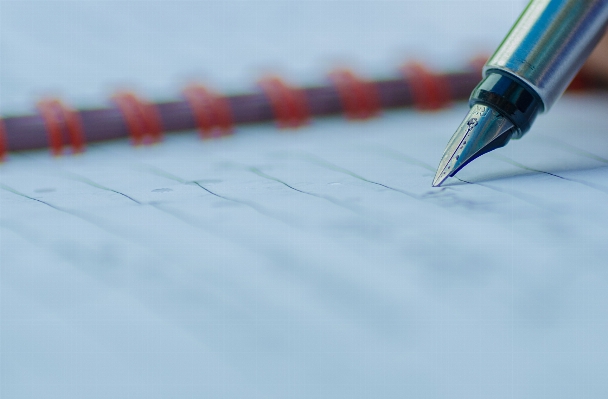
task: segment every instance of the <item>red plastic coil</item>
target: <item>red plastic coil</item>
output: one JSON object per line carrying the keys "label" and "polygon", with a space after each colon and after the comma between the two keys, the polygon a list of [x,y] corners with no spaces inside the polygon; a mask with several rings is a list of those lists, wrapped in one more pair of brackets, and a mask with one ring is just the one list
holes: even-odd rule
{"label": "red plastic coil", "polygon": [[49,139],[49,144],[52,154],[56,156],[61,155],[64,149],[64,132],[67,131],[67,135],[70,141],[73,153],[79,153],[84,151],[84,133],[81,121],[78,112],[69,108],[58,99],[53,98],[40,100],[37,105],[40,113],[44,121]]}
{"label": "red plastic coil", "polygon": [[429,111],[438,110],[444,107],[451,102],[451,95],[449,86],[444,76],[433,73],[420,63],[409,63],[402,67],[402,72],[410,87],[414,98],[414,105],[418,110]]}
{"label": "red plastic coil", "polygon": [[200,132],[201,138],[206,139],[218,136],[223,136],[231,134],[233,130],[233,121],[232,114],[229,103],[226,98],[216,94],[199,84],[191,84],[182,91],[184,97],[192,109],[193,115]]}
{"label": "red plastic coil", "polygon": [[338,92],[345,114],[348,119],[359,120],[369,119],[379,114],[380,110],[380,103],[377,89],[373,82],[367,82],[361,79],[349,70],[343,69],[339,69],[330,73],[329,77]]}
{"label": "red plastic coil", "polygon": [[279,128],[297,128],[307,124],[310,119],[310,114],[304,90],[299,89],[288,86],[283,80],[275,76],[270,76],[261,79],[258,84],[270,101],[273,112]]}
{"label": "red plastic coil", "polygon": [[42,101],[38,102],[37,106],[44,121],[49,141],[49,146],[53,155],[57,156],[61,155],[63,147],[62,131],[61,122],[55,108],[49,101]]}
{"label": "red plastic coil", "polygon": [[137,145],[155,143],[162,141],[162,128],[160,115],[156,106],[141,99],[131,92],[118,92],[112,98],[123,115],[133,144]]}

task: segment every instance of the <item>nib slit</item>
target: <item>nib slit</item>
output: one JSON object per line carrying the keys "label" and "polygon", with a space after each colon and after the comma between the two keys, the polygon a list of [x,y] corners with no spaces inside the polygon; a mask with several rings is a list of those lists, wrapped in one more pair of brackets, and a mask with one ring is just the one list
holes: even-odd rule
{"label": "nib slit", "polygon": [[467,164],[481,155],[505,145],[517,129],[510,121],[501,114],[488,106],[475,104],[471,109],[450,140],[444,152],[432,183],[433,187],[438,187],[449,177],[454,175]]}

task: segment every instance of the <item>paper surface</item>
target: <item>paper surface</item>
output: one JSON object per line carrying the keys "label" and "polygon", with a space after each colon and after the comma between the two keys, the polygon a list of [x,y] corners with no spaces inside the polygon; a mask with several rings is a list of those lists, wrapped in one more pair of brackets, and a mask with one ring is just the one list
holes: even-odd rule
{"label": "paper surface", "polygon": [[[608,291],[608,206],[608,97],[603,94],[565,97],[521,140],[472,162],[442,188],[430,187],[444,145],[467,112],[464,103],[437,113],[391,112],[366,123],[351,123],[338,118],[319,120],[300,130],[280,132],[270,124],[239,128],[235,137],[202,143],[194,132],[168,136],[162,145],[135,149],[123,141],[92,145],[84,155],[53,159],[44,151],[15,154],[0,169],[0,261],[1,395],[8,398],[216,397],[308,398],[312,397],[535,398],[605,397],[608,392]],[[3,103],[20,95],[3,87]]]}

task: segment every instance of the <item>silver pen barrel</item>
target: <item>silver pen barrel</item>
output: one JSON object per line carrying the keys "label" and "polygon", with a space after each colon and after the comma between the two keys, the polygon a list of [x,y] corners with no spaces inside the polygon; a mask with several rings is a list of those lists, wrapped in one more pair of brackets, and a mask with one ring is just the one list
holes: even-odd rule
{"label": "silver pen barrel", "polygon": [[565,90],[605,32],[608,24],[608,0],[532,0],[484,68],[484,77],[494,71],[500,71],[518,78],[530,87],[540,98],[546,111],[550,108]]}
{"label": "silver pen barrel", "polygon": [[484,67],[484,78],[473,91],[469,100],[471,109],[450,140],[443,154],[432,185],[438,186],[476,158],[488,152],[504,146],[512,139],[520,138],[529,130],[537,115],[549,109],[562,94],[606,31],[608,24],[608,0],[532,0],[497,50]]}

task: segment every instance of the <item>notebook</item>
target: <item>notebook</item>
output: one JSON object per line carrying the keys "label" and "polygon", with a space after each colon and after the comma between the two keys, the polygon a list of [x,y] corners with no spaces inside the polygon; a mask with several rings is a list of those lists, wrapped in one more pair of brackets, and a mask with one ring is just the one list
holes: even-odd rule
{"label": "notebook", "polygon": [[[430,186],[443,147],[467,111],[465,103],[437,113],[394,111],[372,121],[352,123],[339,118],[319,120],[294,132],[279,132],[268,124],[240,128],[234,136],[202,142],[194,132],[168,136],[162,145],[133,148],[124,140],[90,145],[84,155],[54,158],[45,151],[16,153],[0,169],[1,395],[8,397],[263,397],[267,398],[350,397],[600,397],[607,392],[606,291],[608,164],[606,93],[564,97],[523,139],[474,161],[439,189]],[[18,6],[2,3],[2,28],[8,17],[58,6],[68,16],[126,24],[141,10],[134,2],[124,5],[125,14],[95,19],[93,15],[113,8],[102,2],[84,5],[57,3]],[[363,19],[373,9],[383,18],[417,4],[299,3],[296,8],[316,17],[319,6]],[[142,14],[137,26],[153,25],[164,12],[184,13],[184,8],[155,3],[151,12]],[[291,5],[230,3],[235,7],[281,8],[279,15],[293,15]],[[430,3],[429,8],[473,9],[480,3]],[[6,89],[7,68],[3,68],[3,105],[19,97],[18,90]],[[208,8],[210,15],[232,15],[214,2]],[[144,28],[127,37],[145,47]],[[519,11],[513,2],[497,2],[497,8]],[[2,33],[3,49],[17,40]],[[23,89],[31,83],[10,83]]]}

